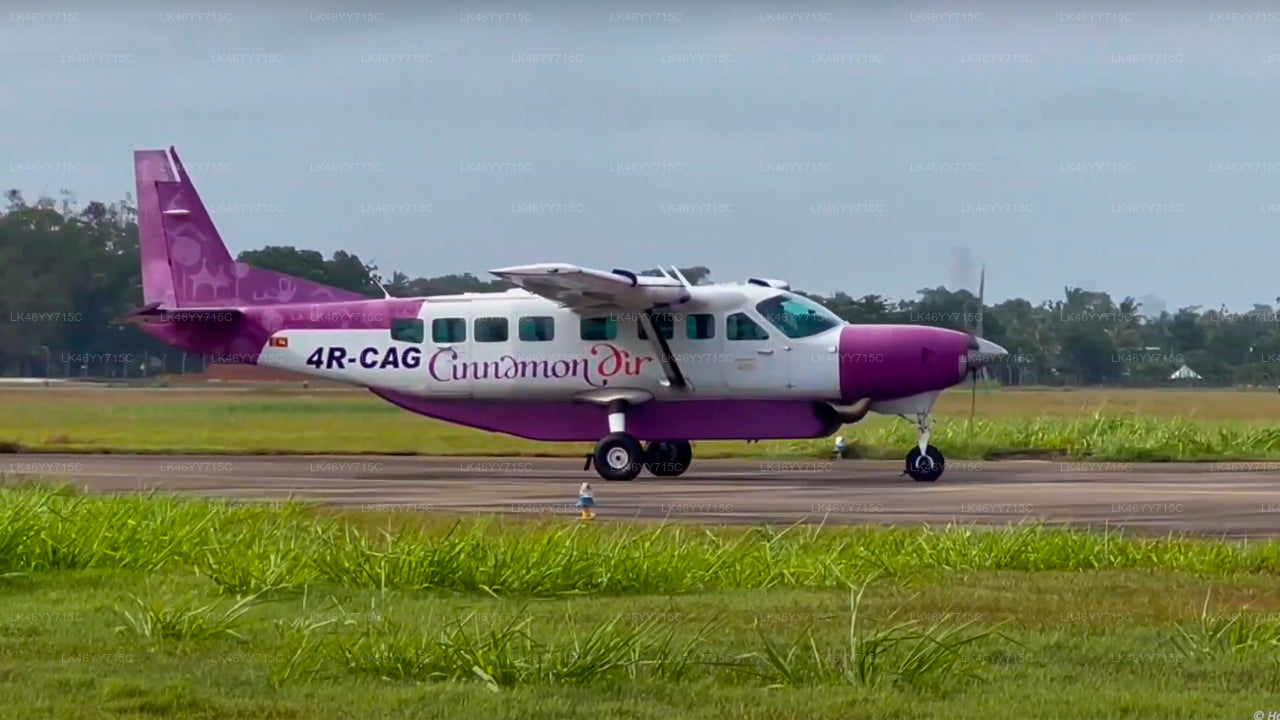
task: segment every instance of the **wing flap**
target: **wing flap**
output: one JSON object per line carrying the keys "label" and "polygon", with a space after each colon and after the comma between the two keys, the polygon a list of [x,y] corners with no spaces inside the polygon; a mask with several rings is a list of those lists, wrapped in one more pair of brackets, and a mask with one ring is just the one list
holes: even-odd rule
{"label": "wing flap", "polygon": [[548,263],[505,268],[490,271],[495,275],[511,282],[530,292],[551,300],[582,315],[618,312],[637,313],[666,376],[666,384],[674,390],[690,392],[691,388],[662,335],[654,327],[652,311],[657,308],[675,305],[688,301],[691,296],[687,281],[664,274],[660,277],[642,276],[621,269],[608,272],[559,263]]}

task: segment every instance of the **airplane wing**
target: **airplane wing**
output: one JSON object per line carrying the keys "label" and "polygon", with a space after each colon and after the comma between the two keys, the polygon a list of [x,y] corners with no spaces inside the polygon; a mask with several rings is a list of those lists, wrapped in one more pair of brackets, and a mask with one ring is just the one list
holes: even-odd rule
{"label": "airplane wing", "polygon": [[668,277],[639,276],[626,270],[603,271],[558,263],[545,263],[492,270],[491,273],[515,284],[530,292],[550,299],[581,314],[620,312],[639,312],[657,307],[677,304],[688,300],[690,296],[687,288],[681,281]]}
{"label": "airplane wing", "polygon": [[546,263],[491,270],[492,274],[509,281],[530,292],[549,299],[584,316],[623,313],[636,313],[665,373],[668,386],[680,390],[692,390],[673,357],[666,339],[657,330],[653,321],[654,310],[688,301],[691,296],[688,282],[682,278],[640,276],[625,270],[602,271],[567,264]]}

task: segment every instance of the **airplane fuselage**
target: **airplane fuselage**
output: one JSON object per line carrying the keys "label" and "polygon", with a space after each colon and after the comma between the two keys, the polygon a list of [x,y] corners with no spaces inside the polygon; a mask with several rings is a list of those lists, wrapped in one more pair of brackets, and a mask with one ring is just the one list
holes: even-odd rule
{"label": "airplane fuselage", "polygon": [[[361,318],[376,313],[379,301],[370,301],[368,310],[348,303],[341,310],[324,305],[276,307],[285,321],[262,349],[257,364],[342,382],[395,391],[427,399],[571,401],[589,391],[622,387],[651,393],[655,399],[742,398],[841,400],[839,338],[843,325],[835,325],[807,337],[789,338],[753,306],[779,291],[751,286],[715,286],[701,289],[696,299],[662,315],[670,319],[658,328],[688,384],[684,389],[671,387],[653,343],[642,336],[641,313],[608,313],[586,318],[547,299],[522,291],[421,298],[416,318]],[[301,327],[323,319],[340,326],[320,329]],[[753,326],[744,333],[742,318],[728,318],[745,314]],[[379,323],[388,329],[358,327]]]}

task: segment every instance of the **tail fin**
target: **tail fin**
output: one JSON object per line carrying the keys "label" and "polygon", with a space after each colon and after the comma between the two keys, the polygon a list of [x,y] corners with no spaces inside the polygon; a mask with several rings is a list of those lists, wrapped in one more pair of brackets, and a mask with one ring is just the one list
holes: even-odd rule
{"label": "tail fin", "polygon": [[139,237],[144,305],[158,304],[172,308],[220,308],[369,299],[365,295],[234,262],[174,149],[170,147],[172,163],[164,150],[141,150],[135,152]]}

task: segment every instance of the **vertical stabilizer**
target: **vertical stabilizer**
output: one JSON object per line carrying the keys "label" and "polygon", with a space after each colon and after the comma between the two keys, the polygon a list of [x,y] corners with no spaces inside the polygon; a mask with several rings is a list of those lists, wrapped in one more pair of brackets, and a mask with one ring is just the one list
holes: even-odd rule
{"label": "vertical stabilizer", "polygon": [[135,168],[138,196],[139,239],[142,268],[144,304],[159,302],[169,307],[187,308],[238,307],[295,303],[315,303],[367,299],[365,295],[234,262],[175,151],[171,146],[172,162],[163,150],[135,151]]}

